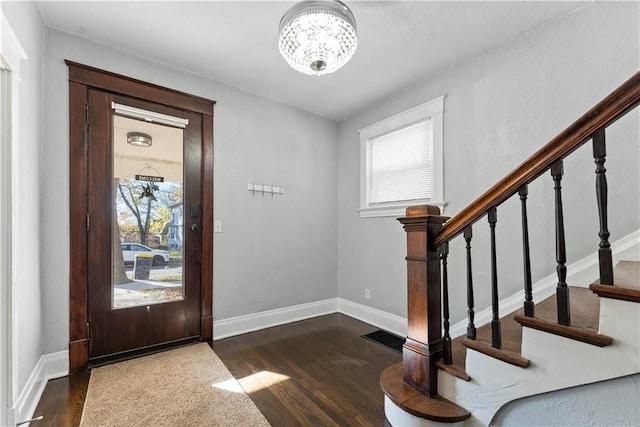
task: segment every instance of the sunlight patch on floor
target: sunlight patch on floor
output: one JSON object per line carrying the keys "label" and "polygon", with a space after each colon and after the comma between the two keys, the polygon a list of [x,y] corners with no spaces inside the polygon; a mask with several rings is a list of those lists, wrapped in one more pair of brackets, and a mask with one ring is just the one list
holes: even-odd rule
{"label": "sunlight patch on floor", "polygon": [[219,389],[239,393],[251,393],[262,389],[267,388],[280,382],[291,379],[288,376],[268,371],[262,371],[238,380],[233,379],[213,384],[212,386]]}
{"label": "sunlight patch on floor", "polygon": [[213,388],[216,388],[222,390],[238,393],[243,393],[244,391],[241,386],[236,379],[231,379],[229,380],[217,383],[212,385]]}

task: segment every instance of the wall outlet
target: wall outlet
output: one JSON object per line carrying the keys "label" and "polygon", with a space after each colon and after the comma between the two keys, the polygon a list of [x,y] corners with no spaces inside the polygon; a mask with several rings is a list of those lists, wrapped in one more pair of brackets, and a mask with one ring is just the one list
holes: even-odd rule
{"label": "wall outlet", "polygon": [[365,299],[371,299],[371,293],[370,289],[365,289]]}

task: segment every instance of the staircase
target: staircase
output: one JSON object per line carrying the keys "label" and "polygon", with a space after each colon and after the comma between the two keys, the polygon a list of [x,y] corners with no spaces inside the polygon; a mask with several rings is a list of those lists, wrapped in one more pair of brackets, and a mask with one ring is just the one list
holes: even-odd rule
{"label": "staircase", "polygon": [[[451,423],[465,426],[490,424],[497,411],[505,404],[519,398],[624,376],[640,372],[640,263],[636,261],[620,261],[614,269],[611,245],[609,241],[606,167],[606,128],[640,104],[640,71],[475,201],[451,219],[441,216],[438,207],[422,206],[407,208],[406,217],[399,219],[407,233],[408,301],[408,334],[403,350],[403,362],[385,369],[381,377],[381,386],[385,394],[385,414],[394,427],[432,425]],[[598,240],[594,244],[598,254],[599,278],[587,288],[567,286],[567,263],[562,195],[563,160],[587,141],[592,141],[599,222]],[[550,172],[554,186],[557,285],[555,295],[537,303],[533,300],[527,207],[528,185],[546,172]],[[495,231],[498,207],[517,193],[521,202],[524,301],[522,308],[505,316],[500,315]],[[491,321],[485,325],[475,326],[474,291],[472,253],[473,226],[485,215],[489,223],[491,243]],[[448,269],[449,242],[459,236],[463,237],[466,251],[466,265],[454,267],[466,270],[467,315],[468,319],[466,334],[452,339],[450,332]]]}

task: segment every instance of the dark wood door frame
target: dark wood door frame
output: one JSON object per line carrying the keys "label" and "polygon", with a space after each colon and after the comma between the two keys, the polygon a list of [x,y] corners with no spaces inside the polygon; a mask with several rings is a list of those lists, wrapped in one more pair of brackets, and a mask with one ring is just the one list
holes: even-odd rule
{"label": "dark wood door frame", "polygon": [[87,170],[87,156],[86,149],[88,90],[95,89],[141,99],[200,114],[202,118],[202,263],[201,271],[200,336],[201,341],[211,341],[213,336],[213,316],[212,309],[213,287],[213,112],[215,101],[191,95],[69,61],[65,61],[69,68],[69,178],[70,234],[70,277],[69,370],[75,371],[88,365],[88,342],[90,338],[88,324],[88,256],[87,221],[88,201],[86,176]]}

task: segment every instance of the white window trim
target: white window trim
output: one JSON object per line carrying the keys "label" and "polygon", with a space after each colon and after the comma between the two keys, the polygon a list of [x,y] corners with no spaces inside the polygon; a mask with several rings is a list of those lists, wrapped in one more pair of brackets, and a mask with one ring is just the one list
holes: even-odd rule
{"label": "white window trim", "polygon": [[[358,211],[361,218],[378,217],[393,217],[404,216],[406,207],[427,204],[440,207],[442,214],[446,205],[444,198],[444,172],[443,149],[443,129],[444,95],[412,108],[359,130],[361,144],[360,167],[360,207]],[[368,199],[369,195],[367,188],[367,169],[369,148],[371,139],[389,132],[428,119],[432,120],[433,142],[433,162],[431,182],[432,186],[432,198],[415,200],[408,202],[381,204],[371,207]]]}

